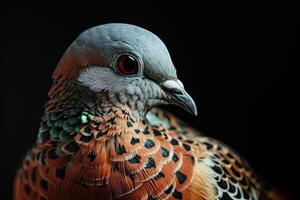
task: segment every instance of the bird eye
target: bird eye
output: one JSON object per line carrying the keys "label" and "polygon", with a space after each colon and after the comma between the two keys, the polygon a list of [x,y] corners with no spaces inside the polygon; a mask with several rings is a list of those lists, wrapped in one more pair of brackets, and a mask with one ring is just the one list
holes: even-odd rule
{"label": "bird eye", "polygon": [[133,56],[125,54],[118,56],[117,65],[118,70],[123,74],[128,75],[130,75],[137,74],[139,70],[139,66],[137,61]]}

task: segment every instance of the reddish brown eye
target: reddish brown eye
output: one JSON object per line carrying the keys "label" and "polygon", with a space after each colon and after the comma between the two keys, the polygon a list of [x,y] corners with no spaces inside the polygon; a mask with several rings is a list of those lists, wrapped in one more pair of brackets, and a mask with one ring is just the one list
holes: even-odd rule
{"label": "reddish brown eye", "polygon": [[137,74],[138,72],[138,63],[135,58],[129,55],[124,54],[124,55],[119,56],[118,60],[117,61],[117,67],[120,72],[126,75],[130,75]]}

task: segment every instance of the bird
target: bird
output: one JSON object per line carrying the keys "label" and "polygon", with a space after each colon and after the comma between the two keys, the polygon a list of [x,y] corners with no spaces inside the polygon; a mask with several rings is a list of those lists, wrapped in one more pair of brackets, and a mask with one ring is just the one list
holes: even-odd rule
{"label": "bird", "polygon": [[33,199],[46,200],[97,200],[101,199],[140,200],[170,199],[205,200],[236,200],[240,199],[263,200],[278,199],[274,190],[257,175],[245,159],[234,150],[220,141],[206,136],[183,120],[158,106],[172,104],[180,107],[194,115],[197,115],[197,106],[178,78],[176,69],[166,46],[160,38],[150,31],[135,25],[120,23],[107,23],[90,28],[81,33],[67,49],[58,63],[52,75],[52,84],[48,93],[49,99],[45,105],[35,143],[27,153],[16,173],[13,194],[15,200],[29,200]]}

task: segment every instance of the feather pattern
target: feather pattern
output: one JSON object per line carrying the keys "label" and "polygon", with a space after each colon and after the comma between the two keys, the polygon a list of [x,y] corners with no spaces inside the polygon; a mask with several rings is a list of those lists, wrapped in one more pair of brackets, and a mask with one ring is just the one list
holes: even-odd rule
{"label": "feather pattern", "polygon": [[89,113],[85,111],[81,111],[75,101],[79,99],[70,92],[65,91],[62,95],[56,92],[62,90],[58,87],[53,87],[56,89],[51,100],[46,105],[46,114],[42,120],[37,143],[27,155],[16,177],[16,199],[97,199],[101,198],[106,199],[261,199],[261,186],[246,162],[233,151],[218,141],[205,137],[169,113],[159,109],[153,109],[144,121],[135,121],[126,107],[118,108],[113,106],[104,114]]}

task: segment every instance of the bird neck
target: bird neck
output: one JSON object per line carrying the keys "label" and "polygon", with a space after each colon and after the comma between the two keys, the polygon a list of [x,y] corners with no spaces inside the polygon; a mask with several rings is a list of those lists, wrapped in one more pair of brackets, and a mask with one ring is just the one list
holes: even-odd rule
{"label": "bird neck", "polygon": [[87,125],[95,127],[97,126],[97,130],[102,130],[105,135],[101,140],[107,140],[115,135],[117,135],[127,131],[125,129],[131,129],[136,126],[145,128],[147,126],[144,117],[136,117],[128,106],[117,103],[113,103],[108,100],[107,92],[103,91],[103,93],[96,96],[85,89],[75,84],[69,83],[57,83],[55,81],[49,92],[50,99],[45,106],[45,112],[40,125],[37,142],[40,143],[44,142],[48,140],[54,141],[68,141],[74,138],[73,133],[78,132]]}

